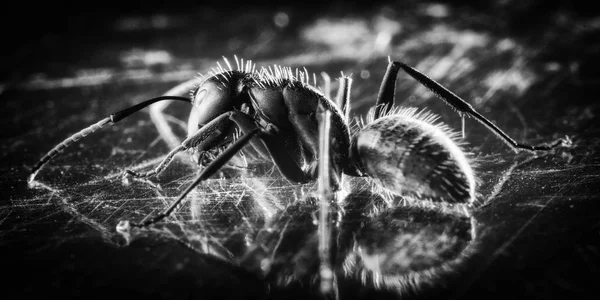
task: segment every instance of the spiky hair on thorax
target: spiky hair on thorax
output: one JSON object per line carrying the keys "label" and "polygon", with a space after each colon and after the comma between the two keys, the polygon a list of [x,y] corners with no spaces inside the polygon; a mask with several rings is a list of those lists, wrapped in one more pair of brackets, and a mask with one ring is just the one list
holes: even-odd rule
{"label": "spiky hair on thorax", "polygon": [[[234,55],[235,67],[231,64],[227,58],[223,56],[224,67],[220,62],[216,62],[217,66],[210,69],[206,74],[198,73],[198,77],[202,79],[211,78],[217,78],[222,84],[226,85],[233,74],[245,73],[254,84],[262,88],[275,87],[279,87],[287,85],[307,87],[316,92],[322,94],[321,90],[317,85],[317,77],[315,73],[310,74],[306,68],[292,68],[275,64],[264,67],[257,68],[256,64],[251,60],[245,60]],[[196,89],[194,88],[191,93]]]}

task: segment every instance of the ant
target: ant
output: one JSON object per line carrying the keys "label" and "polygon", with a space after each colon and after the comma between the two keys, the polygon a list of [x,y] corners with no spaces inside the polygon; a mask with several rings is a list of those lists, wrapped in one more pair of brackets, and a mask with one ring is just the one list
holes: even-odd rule
{"label": "ant", "polygon": [[[197,161],[202,170],[198,176],[165,211],[140,223],[130,223],[134,227],[147,227],[162,220],[181,207],[186,196],[201,182],[213,175],[240,151],[254,151],[262,158],[273,162],[283,176],[292,183],[305,183],[317,180],[320,160],[327,160],[331,174],[328,178],[334,191],[339,190],[341,174],[359,177],[370,177],[387,192],[400,195],[415,194],[422,199],[430,199],[448,203],[472,203],[475,199],[476,180],[468,159],[460,147],[457,136],[445,125],[435,124],[437,116],[410,108],[394,108],[395,83],[400,69],[422,84],[455,110],[463,119],[463,133],[465,116],[475,118],[514,150],[540,151],[549,150],[561,145],[568,147],[571,143],[570,138],[558,139],[549,144],[529,145],[515,141],[461,98],[419,71],[401,62],[390,60],[379,91],[375,105],[358,131],[352,134],[348,115],[351,79],[342,74],[336,103],[316,87],[316,76],[311,84],[307,70],[292,72],[292,68],[279,66],[257,69],[251,61],[238,60],[235,56],[237,70],[224,58],[228,68],[217,66],[201,84],[192,90],[190,97],[172,96],[156,97],[115,113],[65,139],[44,155],[32,169],[29,178],[30,185],[42,167],[69,145],[109,124],[113,124],[154,103],[165,100],[183,101],[192,104],[188,127],[188,137],[165,158],[154,170],[144,173],[126,170],[128,176],[147,177],[159,174],[172,160],[176,153],[194,149]],[[319,156],[319,124],[324,115],[328,116],[330,154],[325,158]]]}
{"label": "ant", "polygon": [[[177,153],[188,150],[194,151],[193,156],[201,168],[200,174],[178,197],[170,206],[161,213],[139,223],[121,221],[117,227],[118,232],[133,227],[147,227],[164,219],[180,208],[188,194],[199,184],[213,175],[230,161],[236,154],[249,152],[273,163],[287,180],[294,183],[307,183],[319,179],[320,208],[319,223],[319,248],[321,290],[325,295],[334,292],[333,271],[329,256],[329,242],[331,231],[328,214],[333,192],[340,190],[342,174],[370,178],[385,192],[398,195],[415,195],[419,198],[451,204],[465,204],[469,209],[476,198],[476,179],[467,155],[463,152],[458,136],[445,125],[437,123],[437,115],[410,108],[394,107],[395,95],[395,83],[400,69],[425,86],[461,116],[464,136],[465,117],[471,117],[480,122],[515,151],[545,151],[561,146],[570,147],[571,141],[568,136],[548,144],[530,145],[515,141],[461,98],[419,71],[399,61],[389,61],[374,107],[370,110],[366,120],[358,123],[358,130],[350,130],[349,109],[351,78],[342,74],[335,102],[331,100],[327,75],[324,92],[317,88],[315,74],[311,85],[308,72],[275,65],[257,70],[251,61],[240,61],[235,57],[237,70],[224,58],[227,68],[223,68],[220,64],[191,92],[190,97],[162,96],[150,99],[115,113],[72,135],[57,145],[44,155],[32,169],[28,181],[31,187],[40,169],[68,146],[107,125],[111,125],[152,104],[165,100],[183,101],[192,104],[188,125],[188,137],[176,147],[151,171],[140,173],[130,170],[125,171],[126,176],[145,177],[157,175],[165,169]],[[188,86],[194,79],[177,86]]]}

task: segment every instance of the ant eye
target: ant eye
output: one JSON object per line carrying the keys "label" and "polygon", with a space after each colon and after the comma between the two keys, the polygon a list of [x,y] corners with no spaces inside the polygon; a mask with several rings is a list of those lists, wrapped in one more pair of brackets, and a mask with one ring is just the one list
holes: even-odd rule
{"label": "ant eye", "polygon": [[191,92],[191,95],[192,105],[196,106],[203,102],[202,101],[207,92],[206,88],[204,88],[201,86],[199,86]]}
{"label": "ant eye", "polygon": [[[231,101],[228,99],[232,99],[231,89],[222,87],[222,83],[218,81],[214,80],[208,80],[198,87],[193,96],[192,104],[197,107],[201,105],[207,109],[216,113],[218,111],[223,112],[227,110],[227,106]],[[216,118],[216,115],[212,116]]]}
{"label": "ant eye", "polygon": [[204,97],[207,92],[207,90],[205,89],[200,89],[202,90],[199,89],[196,93],[194,98],[196,99],[194,100],[198,100],[201,101]]}

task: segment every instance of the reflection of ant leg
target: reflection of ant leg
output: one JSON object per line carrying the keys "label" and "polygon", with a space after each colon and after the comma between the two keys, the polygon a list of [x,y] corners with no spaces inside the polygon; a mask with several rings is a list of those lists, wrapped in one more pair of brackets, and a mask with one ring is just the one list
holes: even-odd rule
{"label": "reflection of ant leg", "polygon": [[[319,119],[319,155],[320,159],[318,167],[318,191],[320,200],[319,217],[318,227],[320,268],[320,290],[323,295],[333,296],[338,293],[335,287],[335,277],[330,259],[331,249],[331,237],[332,233],[331,224],[331,211],[330,206],[333,202],[333,190],[331,186],[330,176],[331,168],[329,167],[330,161],[330,145],[331,111],[324,111]],[[340,92],[344,86],[349,88],[344,79],[340,79],[342,84]]]}

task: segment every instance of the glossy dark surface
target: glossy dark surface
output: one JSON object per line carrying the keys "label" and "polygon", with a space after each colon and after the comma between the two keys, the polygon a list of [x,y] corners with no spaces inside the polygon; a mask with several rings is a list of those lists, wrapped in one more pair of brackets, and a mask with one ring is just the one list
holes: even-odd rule
{"label": "glossy dark surface", "polygon": [[[598,71],[600,16],[578,2],[560,5],[543,1],[505,1],[490,5],[448,4],[411,1],[402,4],[373,3],[368,6],[332,4],[315,7],[274,4],[248,4],[238,7],[205,7],[183,2],[171,7],[126,5],[123,9],[100,7],[94,12],[81,8],[79,14],[32,14],[38,29],[26,31],[1,60],[7,72],[0,73],[0,125],[3,129],[0,151],[0,269],[11,278],[3,282],[9,294],[91,298],[126,296],[172,299],[191,298],[300,298],[318,295],[310,280],[318,267],[315,216],[317,204],[310,196],[316,185],[292,186],[267,164],[263,169],[240,177],[230,168],[197,188],[187,205],[168,221],[144,232],[134,232],[129,243],[114,229],[120,220],[139,221],[162,210],[195,176],[197,169],[184,154],[160,176],[148,182],[120,179],[124,168],[146,168],[157,163],[173,146],[159,134],[147,110],[97,132],[66,150],[39,172],[37,189],[27,188],[28,169],[46,152],[69,135],[125,107],[159,95],[174,86],[223,63],[221,56],[251,59],[258,65],[278,64],[305,68],[318,75],[325,70],[333,79],[341,72],[353,74],[351,115],[364,116],[374,102],[389,56],[414,66],[460,95],[516,140],[538,143],[570,135],[575,145],[544,153],[515,153],[481,125],[467,118],[466,144],[479,179],[477,209],[473,215],[477,236],[471,241],[470,219],[455,219],[418,207],[382,202],[368,184],[357,182],[344,201],[333,262],[339,272],[339,294],[341,299],[398,298],[462,298],[579,299],[589,292],[597,293],[600,274],[600,131],[597,122],[600,75]],[[344,266],[345,259],[357,259],[358,247],[370,253],[406,253],[392,265],[381,265],[383,277],[406,281],[414,271],[448,265],[401,288],[378,288],[367,274],[365,283],[353,276],[360,271]],[[397,83],[396,104],[429,109],[458,132],[461,128],[460,117],[403,73]],[[178,140],[185,136],[189,106],[173,102],[163,113]],[[266,258],[273,265],[267,276],[261,269]],[[394,244],[401,236],[406,244]]]}

